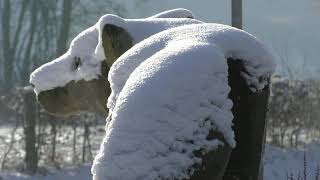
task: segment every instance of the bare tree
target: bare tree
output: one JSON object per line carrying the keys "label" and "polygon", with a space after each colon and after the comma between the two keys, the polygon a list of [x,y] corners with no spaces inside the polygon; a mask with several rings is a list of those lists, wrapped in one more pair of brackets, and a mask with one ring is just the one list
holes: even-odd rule
{"label": "bare tree", "polygon": [[12,47],[10,37],[10,31],[11,9],[11,5],[10,0],[3,0],[2,3],[2,9],[1,20],[2,44],[2,53],[4,57],[3,62],[4,63],[3,70],[4,73],[2,73],[8,77],[6,77],[7,81],[4,83],[4,87],[8,88],[12,79],[13,63],[14,58],[13,57]]}
{"label": "bare tree", "polygon": [[70,0],[64,0],[63,3],[62,8],[62,12],[61,17],[60,15],[61,21],[60,28],[57,41],[57,50],[56,54],[59,55],[63,53],[66,49],[67,42],[69,35],[71,21],[72,3],[74,1]]}

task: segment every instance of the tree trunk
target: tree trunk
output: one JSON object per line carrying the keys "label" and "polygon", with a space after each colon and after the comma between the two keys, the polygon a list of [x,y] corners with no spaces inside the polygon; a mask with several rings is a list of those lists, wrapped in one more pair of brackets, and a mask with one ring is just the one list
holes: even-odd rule
{"label": "tree trunk", "polygon": [[36,146],[36,135],[35,131],[36,123],[36,98],[34,93],[31,88],[29,88],[25,90],[24,99],[24,108],[25,106],[24,113],[24,124],[25,144],[25,167],[27,172],[31,174],[33,174],[36,172],[38,163],[38,158]]}
{"label": "tree trunk", "polygon": [[64,0],[63,3],[62,11],[63,11],[61,18],[60,32],[59,35],[57,42],[57,55],[61,55],[66,50],[66,46],[70,29],[71,18],[72,4],[72,0]]}
{"label": "tree trunk", "polygon": [[37,21],[37,17],[39,9],[38,7],[38,3],[40,3],[36,0],[33,0],[32,2],[30,18],[30,26],[29,31],[27,44],[25,48],[26,49],[24,54],[23,56],[24,60],[22,63],[22,65],[19,71],[18,70],[20,80],[22,84],[27,83],[28,83],[29,79],[29,76],[25,76],[30,73],[31,68],[30,65],[32,61],[31,57],[30,59],[32,48],[33,50],[34,41],[36,33]]}
{"label": "tree trunk", "polygon": [[12,49],[11,45],[10,34],[11,28],[10,30],[11,10],[11,4],[10,0],[4,0],[2,6],[3,6],[2,10],[1,19],[2,45],[3,58],[4,63],[3,70],[3,75],[5,76],[4,81],[4,89],[10,89],[12,85],[11,83],[12,81],[13,63],[14,61]]}

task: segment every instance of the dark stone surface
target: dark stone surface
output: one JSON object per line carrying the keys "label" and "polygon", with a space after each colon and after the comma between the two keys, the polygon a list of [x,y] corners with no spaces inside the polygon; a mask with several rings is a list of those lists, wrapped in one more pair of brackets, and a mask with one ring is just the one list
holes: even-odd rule
{"label": "dark stone surface", "polygon": [[214,139],[218,139],[224,142],[226,146],[221,146],[216,150],[202,156],[203,163],[198,168],[190,179],[193,180],[263,180],[263,159],[265,142],[266,128],[266,116],[268,109],[269,86],[266,86],[263,90],[255,92],[251,91],[244,78],[239,74],[242,72],[246,72],[241,60],[228,59],[229,74],[228,81],[231,91],[228,96],[233,102],[232,112],[234,116],[233,125],[237,144],[235,149],[231,149],[224,140],[222,135],[218,132],[212,130],[207,138]]}
{"label": "dark stone surface", "polygon": [[193,153],[198,157],[201,157],[203,163],[200,165],[196,166],[197,169],[191,177],[190,180],[221,180],[224,174],[232,149],[227,143],[224,139],[222,134],[216,131],[211,130],[207,138],[208,139],[218,139],[224,143],[224,145],[219,146],[217,149],[208,153],[203,156],[202,157],[201,152],[198,151]]}
{"label": "dark stone surface", "polygon": [[37,99],[45,110],[50,113],[54,115],[62,116],[66,116],[74,114],[77,114],[81,111],[86,111],[93,112],[102,116],[102,117],[106,117],[108,114],[108,110],[106,106],[106,103],[111,91],[109,83],[107,79],[107,74],[109,69],[106,63],[107,62],[103,62],[101,68],[101,74],[98,79],[94,79],[89,81],[82,80],[78,81],[72,81],[63,87],[58,87],[52,90],[42,91],[39,95],[38,93]]}
{"label": "dark stone surface", "polygon": [[265,142],[266,128],[266,116],[268,109],[269,86],[266,86],[263,90],[255,92],[251,91],[244,78],[239,74],[246,71],[242,62],[242,60],[238,60],[228,59],[229,75],[229,83],[231,90],[229,96],[233,103],[232,111],[234,116],[234,124],[233,128],[235,133],[237,147],[232,151],[228,166],[223,179],[226,180],[262,180],[263,174],[263,159]]}

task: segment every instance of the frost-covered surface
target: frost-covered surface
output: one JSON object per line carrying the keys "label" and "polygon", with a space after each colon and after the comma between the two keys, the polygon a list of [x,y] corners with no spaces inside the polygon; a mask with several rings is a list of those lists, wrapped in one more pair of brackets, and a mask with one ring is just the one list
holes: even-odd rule
{"label": "frost-covered surface", "polygon": [[[184,41],[182,46],[169,45],[170,47],[162,50],[135,69],[120,93],[115,107],[112,113],[112,120],[107,128],[107,132],[101,152],[97,156],[93,168],[93,173],[96,174],[96,179],[106,179],[115,180],[119,179],[142,180],[184,178],[188,177],[188,169],[195,163],[200,163],[201,159],[195,157],[193,151],[203,148],[208,152],[214,149],[223,142],[216,140],[206,140],[209,130],[216,127],[212,124],[227,124],[221,128],[231,127],[232,115],[231,111],[232,103],[228,98],[229,88],[227,82],[227,68],[223,56],[217,52],[213,46],[205,43],[194,48],[193,41],[188,42]],[[206,57],[217,57],[215,62]],[[231,132],[231,128],[224,130]],[[200,61],[195,61],[196,56]]]}
{"label": "frost-covered surface", "polygon": [[102,33],[103,27],[107,24],[113,24],[126,30],[131,36],[132,34],[133,42],[135,44],[159,32],[176,27],[181,26],[192,24],[198,24],[203,22],[196,20],[188,18],[157,18],[135,19],[123,19],[118,16],[109,14],[101,17],[96,25],[99,32],[99,41],[97,47],[95,51],[95,55],[100,59],[104,59],[105,57],[102,44]]}
{"label": "frost-covered surface", "polygon": [[[121,27],[127,30],[132,37],[135,44],[146,38],[154,34],[167,29],[188,24],[203,23],[199,21],[187,18],[156,18],[136,19],[124,19],[115,15],[107,14],[99,19],[99,21],[93,26],[85,30],[75,37],[71,43],[69,50],[65,54],[50,62],[40,67],[33,72],[30,77],[30,82],[35,86],[34,90],[37,95],[42,91],[53,89],[57,87],[62,87],[72,81],[84,80],[88,81],[97,78],[100,74],[101,63],[105,58],[102,45],[101,44],[102,40],[100,34],[105,24],[113,24]],[[171,10],[176,13],[167,14],[167,17],[171,15],[174,17],[177,15],[182,16],[182,12],[189,12],[188,10]],[[79,57],[81,60],[81,64],[78,68],[75,64],[75,57]]]}
{"label": "frost-covered surface", "polygon": [[111,85],[112,93],[108,100],[108,107],[110,111],[108,124],[104,141],[99,153],[96,157],[92,170],[95,179],[106,179],[115,180],[126,179],[135,180],[164,179],[182,179],[188,177],[188,172],[194,164],[201,163],[201,159],[194,156],[193,151],[201,149],[205,152],[214,150],[219,145],[224,145],[219,140],[206,140],[210,129],[215,129],[223,134],[224,138],[231,147],[235,146],[234,134],[231,127],[233,116],[231,111],[232,103],[228,98],[229,91],[227,58],[242,59],[248,74],[244,74],[248,84],[256,90],[260,90],[268,83],[266,79],[273,71],[274,67],[271,55],[258,40],[246,32],[222,24],[198,24],[174,28],[157,34],[141,42],[129,50],[118,59],[111,68],[108,77]]}
{"label": "frost-covered surface", "polygon": [[[283,149],[269,145],[266,146],[264,162],[265,167],[264,168],[264,180],[283,180],[287,179],[287,173],[290,174],[292,173],[297,178],[298,173],[303,174],[304,165],[304,151],[292,148],[293,149]],[[317,167],[320,163],[320,142],[313,142],[306,146],[306,151],[305,149],[307,164],[307,171],[308,177],[306,178],[312,180],[316,178],[315,177]]]}
{"label": "frost-covered surface", "polygon": [[182,8],[176,8],[178,9],[174,9],[162,12],[153,16],[149,17],[150,18],[174,18],[172,17],[177,18],[195,18],[194,14],[189,10]]}

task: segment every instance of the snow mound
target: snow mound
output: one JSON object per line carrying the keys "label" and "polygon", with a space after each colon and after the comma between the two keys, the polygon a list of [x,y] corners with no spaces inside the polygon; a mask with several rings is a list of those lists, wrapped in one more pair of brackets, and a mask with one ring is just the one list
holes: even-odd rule
{"label": "snow mound", "polygon": [[213,150],[224,143],[216,139],[211,140],[205,139],[211,129],[217,130],[223,134],[225,140],[231,147],[235,147],[234,133],[231,127],[233,116],[231,111],[232,102],[228,97],[230,89],[228,85],[228,73],[227,58],[242,59],[248,74],[243,74],[249,84],[253,86],[255,90],[260,90],[268,83],[267,78],[273,72],[274,66],[272,62],[272,56],[256,38],[245,32],[225,25],[215,24],[199,24],[179,27],[161,32],[147,39],[136,45],[120,57],[110,69],[108,78],[111,85],[112,93],[108,100],[109,115],[105,138],[93,165],[92,172],[97,180],[103,179],[116,180],[124,179],[137,180],[164,179],[186,179],[194,171],[192,165],[201,163],[201,159],[196,157],[192,152],[199,150],[206,152]]}
{"label": "snow mound", "polygon": [[[30,76],[30,82],[35,86],[34,89],[35,93],[38,94],[43,91],[50,90],[58,87],[62,87],[72,81],[76,81],[83,80],[87,81],[98,78],[101,73],[100,71],[101,67],[101,62],[106,59],[104,53],[102,45],[101,32],[105,24],[112,24],[126,29],[132,36],[135,44],[150,36],[164,30],[179,26],[202,23],[203,22],[187,18],[157,18],[135,19],[124,19],[115,15],[108,14],[101,17],[95,25],[83,31],[72,40],[69,50],[65,54],[50,62],[43,65],[34,71]],[[77,68],[76,61],[80,57],[81,65]],[[182,10],[172,11],[175,12],[183,12]]]}

